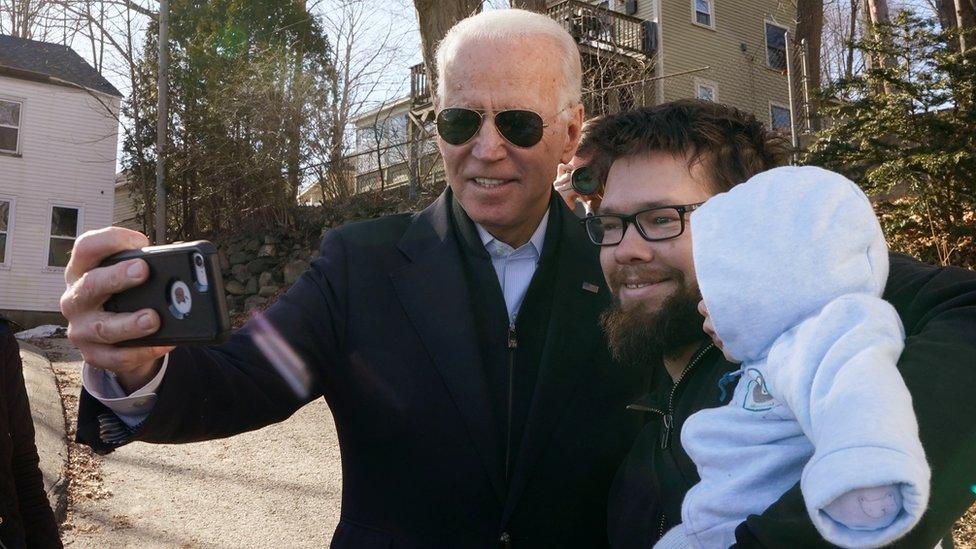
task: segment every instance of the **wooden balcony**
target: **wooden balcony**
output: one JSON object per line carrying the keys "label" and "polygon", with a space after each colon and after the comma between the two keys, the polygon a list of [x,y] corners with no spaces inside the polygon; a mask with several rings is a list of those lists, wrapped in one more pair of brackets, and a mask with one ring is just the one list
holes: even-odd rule
{"label": "wooden balcony", "polygon": [[588,48],[631,56],[651,57],[654,53],[656,42],[656,33],[653,22],[615,12],[602,7],[575,0],[564,0],[555,3],[547,9],[547,14],[565,28],[583,48]]}
{"label": "wooden balcony", "polygon": [[[547,10],[548,16],[555,20],[572,35],[584,53],[595,54],[607,53],[633,58],[648,59],[654,55],[656,48],[657,33],[655,23],[619,13],[577,0],[564,0],[553,3]],[[411,98],[415,110],[423,110],[430,107],[432,98],[424,63],[411,66]]]}

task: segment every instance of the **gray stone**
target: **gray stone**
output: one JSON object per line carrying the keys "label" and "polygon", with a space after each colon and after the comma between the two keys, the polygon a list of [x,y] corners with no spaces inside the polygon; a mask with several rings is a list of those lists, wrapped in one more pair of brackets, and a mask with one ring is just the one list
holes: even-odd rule
{"label": "gray stone", "polygon": [[263,244],[258,251],[258,257],[272,257],[276,256],[276,247],[272,244]]}
{"label": "gray stone", "polygon": [[232,280],[226,283],[225,288],[226,293],[236,296],[239,296],[244,294],[246,290],[244,285],[240,282],[236,280]]}
{"label": "gray stone", "polygon": [[255,309],[259,309],[265,306],[267,302],[266,298],[258,296],[252,296],[247,298],[244,302],[243,307],[245,311],[249,312]]}
{"label": "gray stone", "polygon": [[262,297],[270,297],[277,293],[280,287],[276,285],[267,285],[265,286],[261,286],[257,294]]}
{"label": "gray stone", "polygon": [[226,250],[229,255],[243,250],[243,243],[239,240],[235,240],[228,245]]}
{"label": "gray stone", "polygon": [[273,281],[274,277],[271,272],[265,271],[260,274],[258,283],[259,287],[263,287],[271,285]]}
{"label": "gray stone", "polygon": [[248,295],[252,295],[257,293],[258,289],[258,284],[257,279],[253,278],[248,278],[245,288],[245,293]]}
{"label": "gray stone", "polygon": [[275,263],[275,259],[268,257],[260,257],[247,263],[247,272],[251,275],[256,276],[272,267]]}
{"label": "gray stone", "polygon": [[261,241],[258,239],[250,239],[245,243],[244,248],[247,251],[256,251],[261,245]]}
{"label": "gray stone", "polygon": [[287,284],[293,284],[301,275],[305,271],[309,268],[309,263],[301,260],[295,260],[286,264],[284,268],[284,282]]}
{"label": "gray stone", "polygon": [[263,240],[264,244],[276,244],[279,242],[279,238],[275,235],[272,235],[268,234],[270,235],[265,235]]}
{"label": "gray stone", "polygon": [[225,251],[222,248],[218,253],[218,260],[221,271],[225,271],[229,269],[231,265],[229,261],[228,257]]}
{"label": "gray stone", "polygon": [[230,254],[229,253],[228,260],[231,266],[245,263],[250,260],[250,255],[245,252],[241,251],[237,251]]}
{"label": "gray stone", "polygon": [[246,282],[249,275],[248,274],[246,265],[242,264],[236,264],[231,269],[231,274],[233,278],[242,283]]}

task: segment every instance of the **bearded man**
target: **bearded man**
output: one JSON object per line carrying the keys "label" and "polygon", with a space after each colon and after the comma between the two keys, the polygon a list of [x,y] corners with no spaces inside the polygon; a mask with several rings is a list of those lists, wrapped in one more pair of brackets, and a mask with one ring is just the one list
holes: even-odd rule
{"label": "bearded man", "polygon": [[[683,495],[699,480],[697,470],[681,446],[680,433],[685,420],[696,411],[726,404],[732,392],[722,390],[723,376],[737,370],[709,340],[696,309],[700,297],[693,262],[689,224],[693,222],[692,211],[703,202],[760,172],[787,163],[789,148],[782,137],[765,129],[753,116],[710,102],[686,100],[611,116],[593,128],[589,141],[596,152],[592,168],[605,187],[598,215],[585,220],[592,242],[600,246],[601,265],[615,300],[603,319],[614,355],[626,366],[645,368],[653,377],[651,392],[628,407],[646,423],[616,477],[610,495],[609,532],[613,548],[649,547],[681,519]],[[933,474],[929,507],[918,525],[895,545],[908,548],[935,547],[941,540],[951,544],[950,527],[974,501],[976,450],[976,335],[976,272],[952,267],[936,268],[893,252],[884,298],[896,307],[908,335],[898,367],[912,396],[922,443]],[[736,529],[737,547],[828,547],[809,519],[798,484],[761,515],[752,515]],[[682,219],[667,236],[652,231],[652,223],[664,216]],[[605,231],[607,224],[624,230]]]}

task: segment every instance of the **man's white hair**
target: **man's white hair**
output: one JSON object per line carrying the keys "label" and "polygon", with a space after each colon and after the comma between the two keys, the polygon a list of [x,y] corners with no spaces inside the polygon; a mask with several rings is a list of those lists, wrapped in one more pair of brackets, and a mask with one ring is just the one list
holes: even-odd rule
{"label": "man's white hair", "polygon": [[447,33],[438,46],[436,54],[437,80],[437,97],[444,97],[446,92],[444,72],[462,44],[470,40],[480,40],[513,42],[531,38],[550,39],[561,52],[560,59],[564,85],[558,95],[561,109],[581,102],[582,74],[580,55],[575,42],[569,33],[554,20],[544,15],[520,9],[503,9],[482,12],[464,19],[453,26]]}

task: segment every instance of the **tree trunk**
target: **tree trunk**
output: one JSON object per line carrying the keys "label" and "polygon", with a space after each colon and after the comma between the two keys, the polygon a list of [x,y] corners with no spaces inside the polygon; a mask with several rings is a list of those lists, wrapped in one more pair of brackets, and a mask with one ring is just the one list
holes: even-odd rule
{"label": "tree trunk", "polygon": [[848,79],[853,78],[855,46],[855,42],[857,27],[857,22],[859,17],[858,10],[860,4],[859,0],[851,0],[851,7],[849,33],[847,39],[847,53],[845,71],[845,77]]}
{"label": "tree trunk", "polygon": [[422,43],[423,57],[426,67],[428,82],[432,92],[436,91],[437,84],[435,62],[435,54],[437,45],[451,27],[459,21],[481,11],[483,0],[414,0],[414,5],[417,13]]}
{"label": "tree trunk", "polygon": [[[876,27],[880,25],[890,25],[890,18],[887,0],[865,0],[866,8],[866,15],[872,26]],[[879,54],[871,56],[871,67],[884,69],[894,67],[895,61],[891,55]],[[890,38],[882,38],[873,27],[872,32],[875,39],[881,42],[880,45],[883,50],[890,51],[893,47]],[[890,93],[890,86],[886,84],[877,91],[880,93]]]}
{"label": "tree trunk", "polygon": [[963,28],[970,29],[968,33],[950,41],[948,45],[951,51],[959,53],[961,44],[965,44],[967,51],[974,49],[976,38],[971,29],[976,27],[976,0],[937,0],[936,4],[938,17],[943,30],[953,30],[958,29],[961,20]]}
{"label": "tree trunk", "polygon": [[807,74],[806,87],[810,94],[809,114],[811,127],[819,129],[818,111],[814,92],[820,89],[821,81],[821,47],[824,22],[824,0],[797,0],[797,7],[798,20],[796,26],[796,37],[798,41],[806,40]]}
{"label": "tree trunk", "polygon": [[961,52],[970,53],[974,48],[976,40],[976,32],[973,31],[976,26],[976,8],[972,0],[955,0],[954,5],[955,19],[957,27],[963,29],[958,38],[959,47]]}
{"label": "tree trunk", "polygon": [[547,4],[546,0],[511,0],[511,6],[514,8],[518,8],[545,14],[547,9]]}

